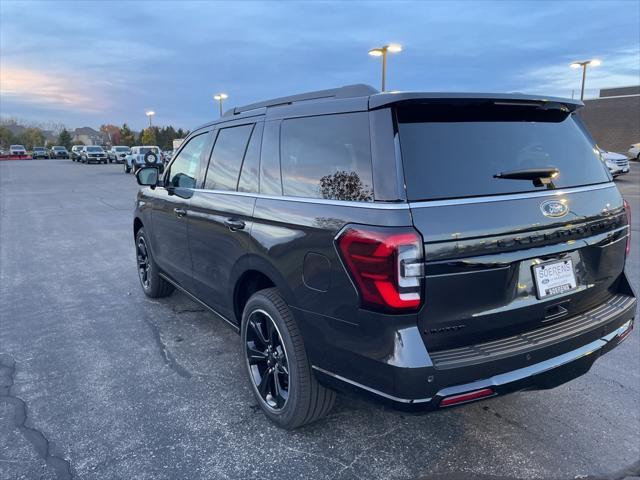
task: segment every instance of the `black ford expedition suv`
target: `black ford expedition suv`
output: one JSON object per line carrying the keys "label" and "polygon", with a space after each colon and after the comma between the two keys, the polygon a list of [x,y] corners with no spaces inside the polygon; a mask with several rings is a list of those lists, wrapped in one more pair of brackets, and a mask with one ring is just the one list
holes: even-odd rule
{"label": "black ford expedition suv", "polygon": [[416,410],[439,409],[515,391],[552,388],[587,372],[598,357],[615,347],[631,332],[637,302],[623,270],[630,243],[630,212],[577,113],[582,103],[571,100],[511,94],[378,93],[369,86],[357,85],[277,99],[230,110],[221,119],[191,132],[162,175],[152,166],[138,171],[139,191],[133,225],[140,281],[149,297],[167,296],[175,287],[215,313],[240,334],[245,369],[253,391],[265,414],[280,427],[293,428],[323,417],[332,407],[336,390],[355,389],[401,408]]}

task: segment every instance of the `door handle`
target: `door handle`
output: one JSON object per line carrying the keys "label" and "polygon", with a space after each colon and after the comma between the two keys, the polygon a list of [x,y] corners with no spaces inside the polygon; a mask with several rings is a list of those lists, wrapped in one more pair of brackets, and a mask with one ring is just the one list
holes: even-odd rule
{"label": "door handle", "polygon": [[185,209],[179,208],[174,208],[174,212],[177,217],[182,217],[186,215],[187,213]]}
{"label": "door handle", "polygon": [[224,224],[232,231],[234,231],[241,230],[245,228],[245,222],[241,220],[229,218],[224,220]]}

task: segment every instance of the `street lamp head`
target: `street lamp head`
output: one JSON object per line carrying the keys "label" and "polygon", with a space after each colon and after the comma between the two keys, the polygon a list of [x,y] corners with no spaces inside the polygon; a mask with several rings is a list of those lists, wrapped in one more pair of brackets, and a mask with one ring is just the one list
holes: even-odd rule
{"label": "street lamp head", "polygon": [[397,53],[402,51],[402,46],[398,44],[391,44],[385,47],[388,52],[394,53]]}
{"label": "street lamp head", "polygon": [[592,66],[598,66],[602,64],[601,60],[597,59],[593,59],[589,61],[589,65]]}
{"label": "street lamp head", "polygon": [[570,64],[571,69],[572,68],[577,69],[582,67],[582,64],[577,62],[574,62]]}
{"label": "street lamp head", "polygon": [[228,98],[228,95],[224,93],[220,93],[215,95],[214,94],[214,99],[220,101]]}
{"label": "street lamp head", "polygon": [[148,111],[144,113],[148,116],[152,116],[155,115],[155,112],[151,110]]}
{"label": "street lamp head", "polygon": [[377,56],[381,56],[384,54],[384,50],[381,48],[375,48],[368,51],[369,55],[379,57]]}

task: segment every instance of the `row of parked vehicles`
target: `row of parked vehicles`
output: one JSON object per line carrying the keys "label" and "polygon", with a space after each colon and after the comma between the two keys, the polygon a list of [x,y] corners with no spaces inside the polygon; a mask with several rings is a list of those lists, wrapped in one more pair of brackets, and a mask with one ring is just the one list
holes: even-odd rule
{"label": "row of parked vehicles", "polygon": [[165,163],[171,158],[172,152],[164,152],[157,146],[136,146],[132,147],[124,146],[114,146],[107,150],[100,146],[72,146],[71,159],[82,163],[123,163],[125,173],[129,173],[136,170],[142,166],[156,166],[162,169]]}

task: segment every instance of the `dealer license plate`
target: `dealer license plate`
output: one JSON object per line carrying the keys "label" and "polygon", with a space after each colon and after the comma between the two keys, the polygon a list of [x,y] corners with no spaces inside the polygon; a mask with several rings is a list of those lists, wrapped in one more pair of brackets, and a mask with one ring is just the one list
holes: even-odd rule
{"label": "dealer license plate", "polygon": [[533,267],[535,281],[539,298],[543,298],[558,295],[573,290],[577,287],[573,265],[571,259],[565,259],[565,260],[550,262],[539,265]]}

